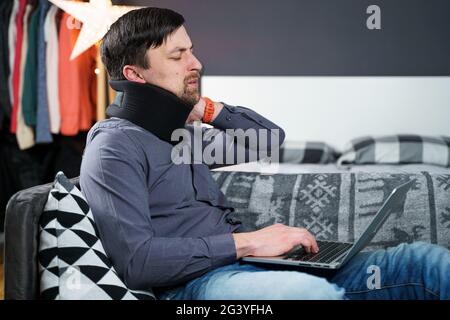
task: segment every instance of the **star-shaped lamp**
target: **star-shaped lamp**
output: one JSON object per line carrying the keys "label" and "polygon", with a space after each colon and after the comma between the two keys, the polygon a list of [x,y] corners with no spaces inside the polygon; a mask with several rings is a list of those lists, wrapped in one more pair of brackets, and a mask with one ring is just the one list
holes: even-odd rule
{"label": "star-shaped lamp", "polygon": [[111,0],[89,0],[89,2],[84,2],[64,0],[48,0],[69,14],[77,20],[83,23],[80,33],[78,37],[70,58],[72,60],[103,38],[112,24],[119,18],[126,13],[130,11],[141,7],[124,6],[112,5]]}

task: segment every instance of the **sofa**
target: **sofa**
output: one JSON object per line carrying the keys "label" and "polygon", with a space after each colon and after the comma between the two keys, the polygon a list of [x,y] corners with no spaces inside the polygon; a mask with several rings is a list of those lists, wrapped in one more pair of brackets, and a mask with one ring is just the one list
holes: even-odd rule
{"label": "sofa", "polygon": [[[250,231],[275,223],[306,227],[319,239],[329,240],[354,241],[363,231],[383,202],[395,187],[412,179],[417,180],[405,200],[391,215],[369,245],[363,250],[373,250],[390,247],[405,242],[422,241],[439,244],[450,249],[450,176],[425,172],[417,173],[381,173],[377,172],[337,173],[267,174],[258,172],[212,171],[212,175],[235,210],[232,215],[243,222],[244,231]],[[17,192],[9,201],[6,209],[5,230],[5,299],[42,299],[40,284],[42,273],[39,268],[40,222],[54,184],[50,183]],[[69,181],[79,188],[78,178],[74,178]]]}

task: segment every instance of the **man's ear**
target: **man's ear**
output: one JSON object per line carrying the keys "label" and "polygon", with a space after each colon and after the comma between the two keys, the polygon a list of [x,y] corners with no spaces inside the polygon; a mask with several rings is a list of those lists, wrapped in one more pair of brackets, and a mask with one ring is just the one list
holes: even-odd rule
{"label": "man's ear", "polygon": [[139,72],[135,66],[127,65],[126,64],[123,68],[123,74],[126,79],[130,81],[141,83],[145,83],[146,82],[142,75]]}

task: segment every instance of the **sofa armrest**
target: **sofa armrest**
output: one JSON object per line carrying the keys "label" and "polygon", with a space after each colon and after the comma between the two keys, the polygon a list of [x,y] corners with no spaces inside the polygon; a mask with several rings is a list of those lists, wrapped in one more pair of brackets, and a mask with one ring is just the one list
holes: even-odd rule
{"label": "sofa armrest", "polygon": [[[37,299],[39,296],[39,283],[37,255],[39,247],[39,220],[47,200],[48,194],[52,187],[52,183],[33,187],[28,189],[22,190],[13,195],[7,204],[5,220],[5,253],[4,261],[5,299],[27,299]],[[71,181],[78,185],[78,178],[73,178]]]}

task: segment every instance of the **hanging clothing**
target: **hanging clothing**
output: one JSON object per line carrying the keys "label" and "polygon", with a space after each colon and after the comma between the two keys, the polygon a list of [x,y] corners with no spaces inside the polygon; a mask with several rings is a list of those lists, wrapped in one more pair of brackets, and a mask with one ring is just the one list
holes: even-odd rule
{"label": "hanging clothing", "polygon": [[80,31],[76,29],[69,29],[67,21],[70,17],[68,13],[64,13],[60,23],[59,40],[59,90],[61,125],[61,134],[69,136],[75,135],[81,130],[88,130],[92,125],[95,114],[96,106],[96,93],[97,87],[95,78],[96,54],[96,48],[94,46],[83,53],[73,60],[70,60],[70,56]]}
{"label": "hanging clothing", "polygon": [[106,116],[106,108],[108,104],[107,89],[109,86],[106,81],[107,81],[106,69],[104,65],[101,60],[100,52],[98,50],[97,55],[97,67],[96,71],[97,77],[97,111],[96,120],[99,121],[104,120]]}
{"label": "hanging clothing", "polygon": [[82,156],[85,146],[87,136],[87,132],[81,132],[78,134],[70,137],[61,135],[57,135],[53,144],[55,147],[55,152],[53,158],[52,156],[53,163],[51,167],[53,171],[51,175],[52,181],[54,177],[58,171],[63,171],[67,177],[73,178],[79,176],[82,158]]}
{"label": "hanging clothing", "polygon": [[80,118],[79,131],[89,131],[96,119],[97,99],[97,83],[95,71],[96,67],[97,47],[93,46],[78,57],[79,59],[78,64],[80,88],[81,92],[80,97]]}
{"label": "hanging clothing", "polygon": [[[11,14],[9,22],[8,32],[8,36],[9,64],[9,69],[10,71],[8,79],[8,83],[10,102],[10,108],[7,113],[8,118],[12,118],[11,117],[13,102],[13,88],[12,83],[14,63],[15,52],[16,30],[16,18],[19,8],[19,0],[14,0]],[[8,123],[8,128],[10,125]]]}
{"label": "hanging clothing", "polygon": [[78,79],[78,73],[76,61],[70,61],[70,57],[73,46],[77,38],[78,33],[74,30],[67,27],[67,22],[70,17],[70,15],[64,12],[60,23],[59,36],[59,66],[58,83],[61,121],[61,126],[60,130],[63,135],[73,135],[77,133],[79,129],[79,105],[80,85]]}
{"label": "hanging clothing", "polygon": [[[36,135],[36,143],[49,143],[53,141],[50,131],[48,98],[47,93],[46,55],[45,40],[45,32],[44,28],[45,24],[45,20],[51,4],[46,0],[39,0],[39,22],[38,20],[39,29],[37,37],[37,90]],[[55,63],[53,60],[51,63]]]}
{"label": "hanging clothing", "polygon": [[18,148],[16,138],[13,134],[4,131],[0,131],[0,191],[0,230],[3,230],[4,210],[11,196],[19,190],[34,186],[42,183],[42,181],[39,177],[42,171],[40,166],[42,163],[41,159],[34,156],[34,148],[23,151]]}
{"label": "hanging clothing", "polygon": [[[25,66],[23,80],[23,86],[21,98],[22,100],[22,112],[24,120],[27,126],[36,126],[37,98],[37,40],[39,16],[39,6],[31,12],[27,29],[27,36],[23,38],[26,43],[27,49],[23,58],[25,58]],[[26,21],[24,21],[24,29],[25,27]]]}
{"label": "hanging clothing", "polygon": [[[21,48],[21,62],[19,72],[19,83],[17,105],[18,103],[16,118],[16,136],[18,144],[20,149],[23,150],[30,148],[35,145],[33,129],[26,125],[23,116],[23,106],[22,99],[23,95],[24,79],[24,75],[26,59],[26,54],[28,45],[27,41],[23,41]],[[27,4],[25,10],[23,18],[23,39],[27,39],[28,29],[28,19],[31,13],[33,8],[31,4]]]}
{"label": "hanging clothing", "polygon": [[51,133],[56,134],[60,133],[60,121],[61,123],[60,114],[59,98],[58,75],[59,55],[58,46],[58,29],[56,19],[59,9],[55,6],[51,6],[46,16],[44,26],[44,30],[46,51],[45,56],[46,78],[46,84],[48,108]]}
{"label": "hanging clothing", "polygon": [[8,36],[11,13],[13,9],[13,0],[0,2],[0,130],[2,129],[4,121],[9,118],[10,111],[11,107],[11,103],[8,84],[9,74],[10,76],[9,53],[9,40]]}
{"label": "hanging clothing", "polygon": [[10,145],[6,139],[13,140],[16,138],[10,134],[8,136],[5,131],[0,131],[0,197],[0,232],[4,232],[4,219],[6,206],[11,196],[19,189],[18,176],[18,170],[13,170],[15,169],[12,165],[12,155],[10,151]]}
{"label": "hanging clothing", "polygon": [[17,123],[17,114],[19,106],[19,93],[21,69],[22,56],[23,34],[23,25],[24,19],[25,9],[27,2],[26,0],[19,0],[19,5],[15,23],[16,23],[16,36],[14,58],[13,74],[12,78],[13,98],[13,105],[12,109],[11,118],[10,133],[16,133]]}

